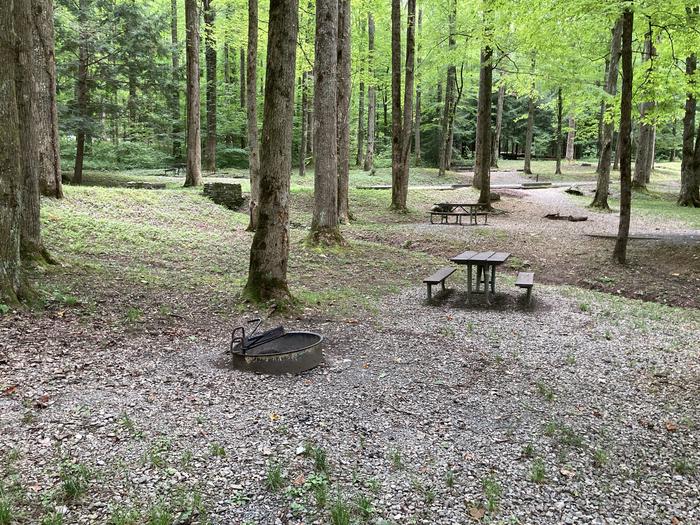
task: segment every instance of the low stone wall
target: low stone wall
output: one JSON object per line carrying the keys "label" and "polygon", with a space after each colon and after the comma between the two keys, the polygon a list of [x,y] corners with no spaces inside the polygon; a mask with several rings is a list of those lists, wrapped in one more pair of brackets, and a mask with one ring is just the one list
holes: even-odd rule
{"label": "low stone wall", "polygon": [[203,194],[217,204],[224,206],[229,209],[233,210],[237,210],[243,205],[244,201],[240,184],[216,182],[204,183]]}
{"label": "low stone wall", "polygon": [[129,188],[138,189],[165,189],[167,184],[163,183],[156,183],[137,181],[131,181],[126,183],[125,187]]}

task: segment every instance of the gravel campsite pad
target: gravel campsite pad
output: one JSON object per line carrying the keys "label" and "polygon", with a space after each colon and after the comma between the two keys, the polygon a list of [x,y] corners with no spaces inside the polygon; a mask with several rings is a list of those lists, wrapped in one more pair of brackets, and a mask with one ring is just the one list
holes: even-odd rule
{"label": "gravel campsite pad", "polygon": [[577,523],[626,524],[699,523],[700,410],[699,317],[696,310],[681,310],[574,289],[537,286],[532,309],[523,305],[518,290],[506,290],[491,308],[466,307],[464,294],[455,291],[433,306],[424,303],[422,286],[385,297],[374,319],[288,319],[288,328],[309,328],[325,334],[325,365],[298,376],[259,376],[231,370],[223,353],[228,337],[213,323],[188,333],[175,323],[168,331],[123,334],[96,325],[89,341],[73,337],[84,321],[70,310],[55,316],[5,318],[0,325],[0,438],[4,500],[19,501],[25,523],[38,523],[41,516],[63,515],[63,523],[344,523],[345,511],[354,523],[462,524],[470,522],[540,524]]}

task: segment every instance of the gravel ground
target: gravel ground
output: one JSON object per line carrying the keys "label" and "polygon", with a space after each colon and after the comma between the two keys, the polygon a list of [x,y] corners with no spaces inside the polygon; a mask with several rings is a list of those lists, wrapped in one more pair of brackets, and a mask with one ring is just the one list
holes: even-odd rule
{"label": "gravel ground", "polygon": [[[227,341],[214,318],[122,333],[95,322],[92,341],[72,337],[87,322],[71,309],[52,316],[19,316],[0,320],[0,440],[5,489],[17,481],[23,523],[36,523],[51,510],[63,514],[63,523],[108,523],[118,509],[138,511],[142,523],[171,523],[153,520],[157,512],[179,514],[181,523],[256,524],[332,523],[328,508],[348,508],[356,522],[381,523],[462,524],[472,522],[535,524],[585,523],[606,524],[700,523],[700,429],[699,313],[578,290],[535,286],[533,308],[523,306],[520,292],[504,284],[493,308],[467,307],[458,291],[432,305],[424,304],[422,286],[387,297],[374,316],[366,319],[299,318],[285,321],[289,328],[312,328],[326,335],[326,364],[297,377],[258,376],[230,370],[222,353]],[[85,492],[71,499],[66,472],[82,472],[70,464],[87,466]],[[275,491],[267,486],[268,475],[274,479],[278,465],[282,488]],[[326,509],[317,509],[315,498],[323,499],[325,486]]]}

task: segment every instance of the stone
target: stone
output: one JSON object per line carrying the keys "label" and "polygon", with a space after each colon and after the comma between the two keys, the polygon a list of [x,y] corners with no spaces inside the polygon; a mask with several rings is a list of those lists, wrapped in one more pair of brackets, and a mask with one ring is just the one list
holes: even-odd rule
{"label": "stone", "polygon": [[211,183],[204,183],[203,194],[217,204],[221,205],[231,210],[237,210],[243,205],[244,201],[240,184],[233,183],[211,182]]}

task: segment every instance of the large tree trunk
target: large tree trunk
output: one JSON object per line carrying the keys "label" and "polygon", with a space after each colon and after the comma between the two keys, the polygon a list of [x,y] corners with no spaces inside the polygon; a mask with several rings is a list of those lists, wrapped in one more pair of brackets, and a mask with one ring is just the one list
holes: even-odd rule
{"label": "large tree trunk", "polygon": [[338,0],[316,0],[315,56],[314,69],[314,132],[315,148],[314,209],[310,237],[311,243],[332,245],[343,241],[338,225],[338,156],[337,125],[337,57],[338,21]]}
{"label": "large tree trunk", "polygon": [[562,140],[563,109],[562,90],[559,86],[557,94],[557,117],[556,140],[556,163],[555,174],[561,175]]}
{"label": "large tree trunk", "polygon": [[[612,143],[614,127],[614,120],[608,122],[604,122],[601,143],[601,149],[597,183],[596,192],[591,206],[607,210],[609,210],[608,197],[610,178],[610,171],[612,156]],[[607,76],[605,90],[611,97],[615,96],[617,89],[618,70],[620,55],[620,48],[622,29],[622,18],[620,18],[613,29],[612,34],[610,57],[610,63]]]}
{"label": "large tree trunk", "polygon": [[34,34],[33,35],[34,63],[33,75],[37,97],[32,107],[33,124],[35,128],[36,138],[36,146],[38,150],[38,172],[40,193],[45,196],[59,198],[63,196],[61,177],[60,158],[60,147],[58,131],[58,117],[56,97],[56,70],[54,44],[54,28],[52,0],[32,0]]}
{"label": "large tree trunk", "polygon": [[[415,101],[414,139],[414,145],[415,165],[418,166],[421,162],[421,106],[421,89],[419,80],[416,80]],[[417,29],[418,33],[417,52],[417,59],[418,69],[420,72],[421,58],[421,49],[422,19],[422,9],[418,9]]]}
{"label": "large tree trunk", "polygon": [[376,108],[376,87],[374,82],[373,75],[375,32],[375,25],[371,12],[368,16],[368,67],[372,80],[368,88],[368,115],[367,138],[367,149],[364,161],[364,170],[369,171],[373,169],[374,148],[375,142]]}
{"label": "large tree trunk", "polygon": [[20,141],[20,122],[18,112],[18,97],[16,81],[17,67],[17,38],[14,25],[14,8],[12,2],[1,2],[0,7],[0,81],[0,143],[0,218],[0,303],[13,306],[18,305],[22,295],[22,282],[20,258],[21,205],[20,198],[20,189],[22,182],[22,149]]}
{"label": "large tree trunk", "polygon": [[299,176],[301,177],[305,176],[306,159],[308,146],[307,141],[308,129],[307,131],[309,106],[308,86],[308,74],[305,70],[302,74],[301,89],[301,126],[299,158]]}
{"label": "large tree trunk", "polygon": [[415,0],[408,0],[404,97],[403,104],[403,116],[401,112],[401,49],[400,36],[401,8],[399,0],[392,0],[392,171],[392,196],[391,209],[401,211],[407,211],[407,200],[409,176],[409,159],[411,143],[413,108],[414,57],[415,51]]}
{"label": "large tree trunk", "polygon": [[575,127],[576,125],[574,116],[570,115],[568,118],[568,129],[566,147],[566,160],[569,162],[573,162],[575,153]]}
{"label": "large tree trunk", "polygon": [[338,198],[337,202],[339,223],[344,224],[350,222],[351,214],[349,208],[349,172],[350,126],[349,120],[351,89],[351,34],[350,23],[351,19],[350,0],[338,0],[337,59],[337,92],[336,96],[337,110],[337,126]]}
{"label": "large tree trunk", "polygon": [[[700,207],[700,200],[696,196],[698,188],[698,181],[696,177],[695,161],[694,156],[695,150],[694,146],[695,136],[695,121],[697,101],[693,91],[688,91],[686,97],[683,124],[682,150],[681,167],[681,187],[677,203],[682,206]],[[686,60],[686,74],[689,78],[693,78],[697,65],[696,55],[693,52]]]}
{"label": "large tree trunk", "polygon": [[172,123],[172,153],[173,159],[178,163],[181,159],[181,150],[180,135],[182,131],[180,112],[180,77],[178,29],[178,12],[177,8],[178,0],[171,0],[171,72],[172,82],[170,100],[170,108]]}
{"label": "large tree trunk", "polygon": [[492,141],[491,168],[498,168],[498,161],[500,153],[500,145],[502,126],[502,122],[504,106],[505,90],[505,85],[502,83],[499,88],[498,94],[496,119],[494,135]]}
{"label": "large tree trunk", "polygon": [[199,15],[197,7],[197,0],[185,0],[186,30],[187,85],[187,162],[185,186],[197,186],[202,184],[201,165],[200,107],[199,62]]}
{"label": "large tree trunk", "polygon": [[[360,65],[359,97],[358,100],[358,113],[357,142],[356,165],[359,169],[363,167],[364,159],[364,148],[365,128],[364,124],[365,114],[365,73],[367,65],[367,61],[362,58]],[[364,38],[365,30],[364,24],[360,24],[361,30],[361,42]]]}
{"label": "large tree trunk", "polygon": [[[452,152],[451,146],[452,130],[452,120],[454,113],[453,109],[455,102],[456,76],[456,66],[453,64],[449,64],[447,70],[446,87],[441,128],[439,156],[439,169],[438,176],[444,176],[446,170],[450,167]],[[450,11],[448,17],[448,26],[449,30],[448,43],[449,50],[453,51],[456,46],[455,36],[456,28],[456,0],[450,0]]]}
{"label": "large tree trunk", "polygon": [[214,33],[215,13],[215,9],[212,5],[212,0],[203,0],[204,4],[205,40],[206,84],[206,101],[207,133],[205,155],[205,170],[212,172],[216,171],[217,120],[217,55],[216,42]]}
{"label": "large tree trunk", "polygon": [[258,0],[248,0],[248,31],[247,54],[247,83],[245,87],[247,94],[247,105],[246,109],[247,119],[247,137],[249,160],[250,196],[249,210],[250,214],[249,231],[256,231],[258,220],[258,205],[260,198],[260,157],[258,141],[257,110],[257,73],[258,17]]}
{"label": "large tree trunk", "polygon": [[258,223],[251,247],[248,279],[244,293],[254,301],[281,300],[285,301],[290,297],[287,282],[287,271],[289,248],[289,193],[292,157],[292,135],[293,125],[296,46],[298,26],[298,0],[270,0],[267,51],[267,72],[265,76],[265,86],[263,120],[263,130],[260,152],[260,190],[258,210]]}
{"label": "large tree trunk", "polygon": [[78,23],[79,27],[78,62],[78,75],[76,81],[76,110],[78,117],[78,124],[76,134],[76,156],[74,166],[74,172],[70,183],[78,185],[82,184],[83,174],[83,167],[87,121],[88,117],[88,84],[87,80],[88,72],[88,42],[89,36],[87,26],[87,14],[88,0],[80,0],[79,7]]}
{"label": "large tree trunk", "polygon": [[[637,153],[635,161],[634,178],[632,184],[632,189],[642,190],[646,190],[646,185],[650,178],[653,167],[656,133],[655,126],[645,121],[647,114],[654,109],[655,101],[644,101],[640,107],[640,125],[637,146]],[[655,51],[652,41],[652,34],[651,27],[645,36],[644,51],[642,58],[643,62],[649,62],[648,72],[653,72],[653,58]]]}
{"label": "large tree trunk", "polygon": [[623,21],[622,40],[622,80],[619,141],[620,154],[621,180],[620,214],[618,234],[613,256],[620,264],[624,264],[626,260],[626,253],[629,233],[631,209],[631,147],[632,109],[632,86],[633,80],[632,57],[633,21],[633,12],[627,8],[622,17]]}
{"label": "large tree trunk", "polygon": [[474,182],[474,186],[480,189],[479,202],[485,204],[490,208],[490,166],[491,144],[491,103],[492,81],[492,49],[487,45],[482,48],[480,59],[480,70],[477,115]]}

